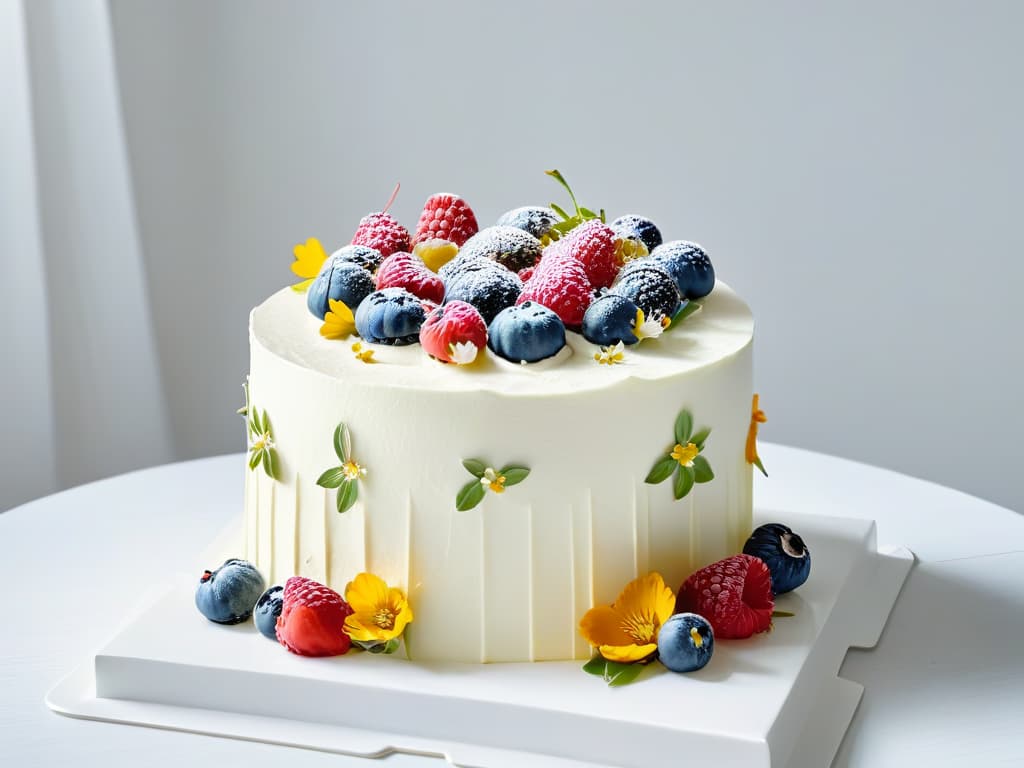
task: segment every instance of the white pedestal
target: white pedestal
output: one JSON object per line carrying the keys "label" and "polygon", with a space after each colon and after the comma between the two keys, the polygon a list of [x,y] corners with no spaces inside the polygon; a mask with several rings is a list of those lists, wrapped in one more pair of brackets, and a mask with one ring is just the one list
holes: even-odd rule
{"label": "white pedestal", "polygon": [[[914,559],[907,550],[878,553],[873,523],[858,520],[788,515],[784,521],[802,534],[812,551],[811,579],[795,593],[779,597],[777,608],[797,615],[776,619],[774,631],[746,640],[717,640],[714,657],[703,671],[677,676],[654,663],[630,686],[613,689],[582,671],[580,662],[474,665],[409,661],[399,656],[356,654],[327,659],[298,658],[259,634],[251,623],[229,628],[209,623],[193,608],[194,577],[186,577],[130,622],[96,656],[51,691],[46,702],[56,712],[75,717],[157,727],[371,757],[397,752],[439,755],[458,766],[614,766],[649,768],[674,755],[719,767],[824,766],[831,761],[861,697],[862,687],[837,676],[848,647],[874,647]],[[410,637],[415,654],[415,623]]]}

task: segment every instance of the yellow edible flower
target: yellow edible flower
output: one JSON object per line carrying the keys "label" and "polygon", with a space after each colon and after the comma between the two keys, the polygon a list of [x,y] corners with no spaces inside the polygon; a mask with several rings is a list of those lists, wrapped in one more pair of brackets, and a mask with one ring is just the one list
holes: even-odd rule
{"label": "yellow edible flower", "polygon": [[597,606],[586,613],[580,623],[580,632],[589,644],[597,648],[603,658],[609,661],[627,663],[645,660],[657,650],[657,638],[661,627],[674,612],[676,598],[659,573],[652,573],[637,579],[626,586],[613,604],[609,606]]}
{"label": "yellow edible flower", "polygon": [[505,485],[507,478],[499,473],[491,467],[488,467],[480,479],[481,484],[495,493],[500,494],[506,490]]}
{"label": "yellow edible flower", "polygon": [[671,453],[671,458],[675,459],[680,465],[689,467],[693,465],[693,459],[699,454],[699,448],[693,442],[689,442],[684,446],[677,443],[674,447]]}
{"label": "yellow edible flower", "polygon": [[758,455],[756,442],[759,424],[767,422],[765,412],[759,409],[759,395],[755,393],[752,399],[752,408],[751,419],[745,445],[745,455],[746,461],[758,467],[763,474],[768,475]]}
{"label": "yellow edible flower", "polygon": [[594,354],[594,359],[600,364],[615,365],[623,362],[624,358],[624,343],[620,341],[614,345],[607,347],[602,347],[599,352]]}
{"label": "yellow edible flower", "polygon": [[374,350],[372,349],[364,349],[360,342],[355,342],[351,348],[356,358],[362,362],[367,363],[371,363],[376,362],[373,360]]}
{"label": "yellow edible flower", "polygon": [[351,335],[355,332],[354,316],[352,311],[343,301],[329,299],[329,309],[324,318],[324,322],[320,329],[320,334],[327,339],[344,339]]}
{"label": "yellow edible flower", "polygon": [[291,265],[291,270],[298,276],[306,279],[292,286],[293,290],[301,292],[306,290],[316,277],[327,258],[327,255],[318,239],[309,237],[305,244],[296,244],[293,249],[295,260]]}
{"label": "yellow edible flower", "polygon": [[404,593],[399,588],[391,588],[379,577],[369,573],[361,573],[346,586],[345,599],[354,612],[345,619],[345,631],[353,641],[364,644],[385,643],[401,636],[407,625],[413,621],[413,613]]}
{"label": "yellow edible flower", "polygon": [[347,480],[356,480],[366,475],[367,471],[365,467],[362,466],[355,461],[350,459],[342,465],[342,472]]}

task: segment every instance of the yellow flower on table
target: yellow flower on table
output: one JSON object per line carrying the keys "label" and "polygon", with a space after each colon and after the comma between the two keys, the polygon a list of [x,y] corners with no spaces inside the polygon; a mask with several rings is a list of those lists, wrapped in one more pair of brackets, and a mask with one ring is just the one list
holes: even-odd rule
{"label": "yellow flower on table", "polygon": [[386,644],[400,637],[408,624],[413,621],[413,614],[405,595],[400,589],[388,586],[380,577],[369,573],[360,573],[346,587],[345,598],[354,612],[345,619],[345,631],[353,641],[365,647]]}
{"label": "yellow flower on table", "polygon": [[343,301],[329,299],[329,310],[325,315],[323,324],[319,331],[322,336],[328,339],[343,339],[355,333],[354,313]]}
{"label": "yellow flower on table", "polygon": [[673,615],[676,598],[659,573],[651,573],[637,579],[626,586],[613,604],[609,606],[597,606],[586,613],[580,623],[580,632],[589,644],[597,648],[602,657],[609,661],[624,663],[641,661],[651,656],[657,649],[657,639],[661,626]]}
{"label": "yellow flower on table", "polygon": [[291,265],[291,269],[298,277],[307,278],[291,287],[299,292],[306,291],[316,277],[327,258],[327,255],[318,239],[309,237],[305,244],[296,244],[293,249],[295,260]]}

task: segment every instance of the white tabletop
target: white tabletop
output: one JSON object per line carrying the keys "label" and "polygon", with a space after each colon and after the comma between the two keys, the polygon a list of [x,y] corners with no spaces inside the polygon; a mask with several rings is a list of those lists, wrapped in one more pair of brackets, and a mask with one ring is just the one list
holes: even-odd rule
{"label": "white tabletop", "polygon": [[[880,469],[795,449],[765,443],[760,450],[772,477],[756,481],[756,508],[777,511],[780,522],[793,512],[877,519],[880,544],[908,545],[920,559],[905,586],[877,649],[851,651],[840,674],[867,686],[865,696],[834,764],[838,768],[869,766],[1024,765],[1024,526],[1024,516],[962,493]],[[201,566],[199,555],[241,510],[244,457],[232,455],[154,468],[87,485],[39,500],[0,515],[0,580],[7,598],[0,633],[0,764],[14,766],[166,766],[170,768],[237,765],[299,768],[376,765],[363,759],[266,745],[64,718],[51,713],[42,701],[47,690],[107,640],[130,609],[170,573]],[[430,758],[394,755],[381,765],[436,767],[444,763]]]}

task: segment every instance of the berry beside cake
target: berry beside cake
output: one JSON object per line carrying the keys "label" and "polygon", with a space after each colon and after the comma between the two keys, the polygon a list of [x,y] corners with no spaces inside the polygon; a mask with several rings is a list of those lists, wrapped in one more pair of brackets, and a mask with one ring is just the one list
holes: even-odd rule
{"label": "berry beside cake", "polygon": [[[290,584],[256,610],[288,648],[322,647],[323,638],[300,636],[315,615],[315,626],[342,625],[360,647],[391,650],[401,623],[417,658],[483,662],[589,659],[602,631],[600,612],[652,573],[664,580],[666,620],[678,609],[671,636],[626,638],[640,650],[621,656],[628,663],[662,648],[673,669],[695,669],[707,662],[716,620],[729,628],[725,635],[762,630],[771,617],[771,595],[751,606],[730,591],[729,618],[716,617],[700,585],[765,580],[761,559],[740,553],[752,529],[751,468],[758,460],[752,435],[761,412],[751,407],[753,322],[748,306],[716,275],[705,249],[687,240],[664,241],[656,223],[635,214],[616,218],[579,206],[570,190],[571,206],[514,207],[483,229],[468,202],[451,193],[430,196],[412,233],[385,210],[363,217],[351,241],[328,255],[315,239],[297,247],[293,270],[306,281],[270,296],[250,316],[251,367],[247,387],[250,458],[246,482],[245,555],[272,584]],[[334,614],[324,617],[297,601],[323,586],[347,607],[318,598]],[[728,558],[740,558],[700,576],[701,569]],[[686,583],[676,607],[671,588]],[[802,545],[789,537],[787,553]]]}

